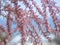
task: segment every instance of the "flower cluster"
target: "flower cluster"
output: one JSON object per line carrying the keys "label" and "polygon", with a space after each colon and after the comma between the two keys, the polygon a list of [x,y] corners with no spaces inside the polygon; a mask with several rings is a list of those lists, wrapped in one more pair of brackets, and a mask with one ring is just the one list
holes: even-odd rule
{"label": "flower cluster", "polygon": [[[3,42],[5,41],[6,43],[4,44],[8,45],[7,44],[10,40],[14,32],[15,34],[16,30],[17,32],[18,30],[21,35],[21,45],[24,45],[26,41],[27,37],[29,37],[29,41],[33,42],[34,44],[35,45],[36,45],[42,42],[41,34],[47,39],[49,40],[47,41],[51,41],[51,38],[48,36],[51,34],[56,35],[54,36],[60,37],[60,18],[57,17],[60,17],[60,7],[55,5],[57,3],[53,0],[40,0],[41,2],[39,3],[43,4],[40,6],[42,6],[42,10],[41,8],[37,3],[35,0],[10,0],[4,1],[6,0],[1,0],[0,3],[0,13],[1,11],[0,15],[2,15],[5,19],[6,17],[6,22],[5,20],[6,24],[4,30],[5,33],[7,34],[6,37]],[[49,21],[49,17],[51,17],[55,26],[53,27],[55,28],[52,28],[50,22]],[[10,26],[13,24],[16,24],[16,27],[14,29]],[[33,10],[35,7],[36,11],[36,12]],[[3,30],[2,28],[1,30],[0,28],[0,33],[1,31],[2,30]],[[23,4],[23,8],[21,7]],[[22,3],[22,5],[19,4]],[[33,24],[34,21],[35,24]],[[2,25],[1,28],[3,27]]]}

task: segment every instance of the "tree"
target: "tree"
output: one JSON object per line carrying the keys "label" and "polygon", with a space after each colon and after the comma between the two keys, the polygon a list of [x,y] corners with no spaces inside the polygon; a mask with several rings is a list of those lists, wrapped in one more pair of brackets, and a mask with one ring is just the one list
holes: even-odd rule
{"label": "tree", "polygon": [[[36,0],[6,0],[8,1],[4,0],[1,0],[0,3],[0,7],[1,5],[0,10],[1,14],[0,15],[1,15],[6,18],[7,22],[6,20],[6,29],[3,30],[5,31],[7,35],[5,39],[6,43],[6,45],[7,45],[7,44],[10,40],[11,39],[11,35],[14,35],[12,34],[18,30],[20,32],[21,36],[21,45],[24,45],[26,41],[26,38],[29,37],[29,40],[35,44],[33,45],[36,45],[40,43],[41,41],[42,43],[41,34],[40,36],[41,32],[43,36],[49,40],[47,41],[51,41],[51,38],[47,36],[51,34],[52,34],[56,36],[58,36],[59,35],[60,37],[59,32],[60,34],[60,27],[59,29],[60,25],[60,21],[57,16],[57,12],[59,17],[60,15],[59,16],[60,11],[60,7],[55,5],[57,3],[55,1],[47,0],[41,0],[42,5],[43,9],[40,8],[42,7],[39,7],[35,1]],[[49,11],[50,15],[52,18],[55,26],[53,30],[52,28],[48,21],[49,18],[47,12],[46,13],[47,9],[48,7],[48,13]],[[12,24],[16,23],[17,25],[15,29],[12,29],[11,26]],[[25,7],[24,8],[26,9],[21,8],[21,4],[20,6],[19,3],[23,3]],[[34,24],[31,22],[33,21],[37,24],[38,28],[36,28]],[[33,8],[34,10],[34,6],[36,8],[37,12],[34,12]],[[2,2],[5,4],[4,6],[2,3]],[[39,14],[37,14],[38,11]],[[30,3],[31,1],[31,5]],[[42,17],[39,17],[40,16]]]}

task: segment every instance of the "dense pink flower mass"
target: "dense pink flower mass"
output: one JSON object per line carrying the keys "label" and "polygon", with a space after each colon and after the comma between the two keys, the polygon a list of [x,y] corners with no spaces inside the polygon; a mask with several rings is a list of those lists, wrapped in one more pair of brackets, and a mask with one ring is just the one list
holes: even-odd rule
{"label": "dense pink flower mass", "polygon": [[[3,21],[4,24],[1,24],[0,25],[0,45],[9,45],[10,40],[11,42],[11,38],[12,38],[14,33],[18,31],[21,35],[21,45],[25,45],[25,43],[27,40],[25,39],[29,38],[28,42],[29,41],[30,41],[35,45],[37,45],[42,42],[41,34],[42,35],[47,39],[49,40],[47,41],[49,41],[53,40],[48,36],[51,34],[55,35],[57,38],[60,38],[60,7],[55,5],[57,3],[53,0],[40,0],[41,2],[40,3],[42,4],[41,7],[39,6],[35,0],[1,0],[0,3],[0,16],[2,16],[4,21],[4,18],[6,19],[4,23]],[[52,19],[52,21],[54,25],[54,28],[52,28],[53,24],[52,27],[49,21],[50,16]],[[13,24],[16,24],[15,28],[12,27]],[[36,13],[34,10],[35,7]],[[21,7],[23,4],[23,8]],[[4,25],[6,26],[4,27],[3,25]]]}

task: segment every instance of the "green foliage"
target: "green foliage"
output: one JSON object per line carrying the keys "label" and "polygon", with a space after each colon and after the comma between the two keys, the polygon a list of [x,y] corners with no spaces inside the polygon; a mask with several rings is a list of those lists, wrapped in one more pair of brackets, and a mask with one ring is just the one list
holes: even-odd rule
{"label": "green foliage", "polygon": [[5,41],[6,37],[5,31],[4,33],[0,33],[0,42]]}

